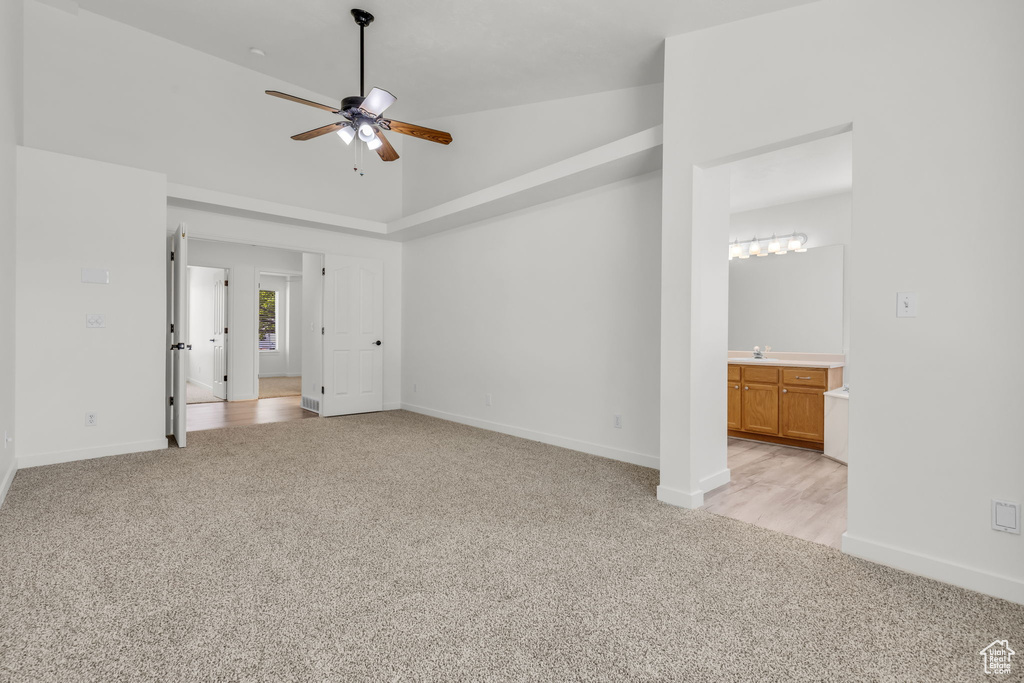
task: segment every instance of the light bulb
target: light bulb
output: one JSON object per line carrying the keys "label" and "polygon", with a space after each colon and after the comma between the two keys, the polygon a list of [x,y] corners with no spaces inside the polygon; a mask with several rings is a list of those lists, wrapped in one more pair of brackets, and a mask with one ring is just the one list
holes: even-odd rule
{"label": "light bulb", "polygon": [[344,141],[346,145],[350,144],[354,138],[356,133],[351,126],[345,126],[337,131],[337,135]]}
{"label": "light bulb", "polygon": [[375,138],[375,132],[372,126],[366,123],[364,123],[359,126],[358,133],[360,139],[365,142],[369,142],[370,140]]}
{"label": "light bulb", "polygon": [[375,150],[383,145],[381,139],[375,135],[370,139],[366,141],[367,146],[370,151]]}
{"label": "light bulb", "polygon": [[769,243],[768,248],[768,253],[776,253],[781,250],[781,245],[778,239],[773,235]]}
{"label": "light bulb", "polygon": [[777,255],[783,255],[787,253],[789,253],[785,250],[781,250],[774,253]]}
{"label": "light bulb", "polygon": [[794,236],[789,240],[788,245],[788,250],[796,250],[801,247],[801,243],[799,239]]}
{"label": "light bulb", "polygon": [[729,253],[730,259],[734,257],[740,256],[742,249],[738,243],[734,242],[729,248]]}
{"label": "light bulb", "polygon": [[755,255],[759,254],[761,250],[760,247],[759,242],[755,240],[750,244],[749,251],[750,254]]}

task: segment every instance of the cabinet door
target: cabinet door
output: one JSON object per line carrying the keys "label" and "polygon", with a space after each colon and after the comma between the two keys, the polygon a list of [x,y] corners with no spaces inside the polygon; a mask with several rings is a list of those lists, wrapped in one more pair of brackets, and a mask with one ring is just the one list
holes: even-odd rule
{"label": "cabinet door", "polygon": [[781,396],[781,435],[790,438],[819,442],[824,442],[824,398],[822,390],[809,388],[791,386],[783,388]]}
{"label": "cabinet door", "polygon": [[775,435],[779,434],[779,389],[778,385],[744,384],[741,392],[742,400],[741,419],[743,431]]}
{"label": "cabinet door", "polygon": [[728,408],[728,429],[738,430],[742,430],[741,415],[741,404],[742,386],[737,382],[730,382],[727,386]]}

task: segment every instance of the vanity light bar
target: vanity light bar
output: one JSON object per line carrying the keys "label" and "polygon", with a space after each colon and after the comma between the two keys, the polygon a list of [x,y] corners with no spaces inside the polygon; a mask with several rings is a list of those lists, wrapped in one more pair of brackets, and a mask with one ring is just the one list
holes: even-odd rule
{"label": "vanity light bar", "polygon": [[765,256],[769,254],[781,255],[792,251],[798,253],[806,252],[807,235],[803,233],[793,233],[779,237],[773,234],[769,239],[755,237],[744,241],[734,240],[729,246],[729,260],[736,258],[745,259],[751,256]]}

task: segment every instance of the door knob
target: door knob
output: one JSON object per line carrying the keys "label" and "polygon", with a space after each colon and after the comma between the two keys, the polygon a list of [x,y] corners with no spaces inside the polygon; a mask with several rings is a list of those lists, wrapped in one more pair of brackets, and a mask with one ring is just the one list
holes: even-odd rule
{"label": "door knob", "polygon": [[383,343],[379,340],[378,340],[374,342],[373,345],[379,346]]}

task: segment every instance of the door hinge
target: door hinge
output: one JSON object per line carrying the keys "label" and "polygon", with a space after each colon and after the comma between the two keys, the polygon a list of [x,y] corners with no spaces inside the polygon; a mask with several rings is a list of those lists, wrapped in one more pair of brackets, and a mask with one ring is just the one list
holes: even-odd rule
{"label": "door hinge", "polygon": [[325,333],[325,327],[322,327],[322,328],[321,332],[323,336]]}
{"label": "door hinge", "polygon": [[171,323],[170,326],[170,332],[173,333],[175,329],[174,323]]}
{"label": "door hinge", "polygon": [[226,382],[228,380],[228,376],[226,375],[224,375],[224,381]]}
{"label": "door hinge", "polygon": [[224,286],[227,287],[229,285],[229,281],[227,280],[224,281]]}
{"label": "door hinge", "polygon": [[[322,275],[325,276],[326,274],[326,270],[324,266],[322,269]],[[172,261],[173,259],[173,252],[172,254]]]}
{"label": "door hinge", "polygon": [[170,397],[169,398],[169,405],[172,406],[174,405],[174,397],[172,396]]}
{"label": "door hinge", "polygon": [[175,260],[175,253],[176,252],[172,251],[170,253],[170,260],[173,261]]}
{"label": "door hinge", "polygon": [[321,393],[323,394],[325,393],[324,388],[322,385],[321,389]]}
{"label": "door hinge", "polygon": [[228,332],[228,327],[225,327],[224,329],[224,333],[227,334]]}

